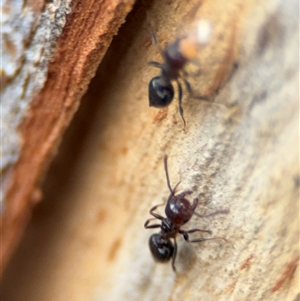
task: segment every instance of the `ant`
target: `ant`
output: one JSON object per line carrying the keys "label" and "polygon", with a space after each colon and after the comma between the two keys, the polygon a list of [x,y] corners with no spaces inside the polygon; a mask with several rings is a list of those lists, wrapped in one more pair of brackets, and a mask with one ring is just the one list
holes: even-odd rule
{"label": "ant", "polygon": [[[152,78],[149,83],[148,87],[149,105],[151,107],[162,108],[168,106],[174,98],[174,88],[171,81],[176,81],[177,84],[178,94],[179,111],[184,124],[185,129],[186,123],[183,112],[182,103],[183,92],[181,84],[178,78],[182,79],[186,89],[191,96],[192,94],[191,84],[184,77],[188,75],[184,68],[187,62],[194,60],[197,53],[197,47],[202,43],[203,45],[205,41],[198,40],[191,36],[185,36],[178,38],[172,43],[168,45],[164,51],[159,47],[155,33],[151,27],[151,32],[153,44],[155,44],[163,59],[163,63],[152,61],[148,62],[149,65],[161,69],[160,75]],[[210,102],[206,96],[198,96],[198,98],[206,102]],[[208,33],[210,35],[210,28],[204,28]],[[203,26],[209,26],[208,24]]]}
{"label": "ant", "polygon": [[[177,252],[177,248],[176,237],[177,233],[181,234],[186,241],[192,243],[215,239],[222,239],[226,241],[226,239],[220,237],[208,238],[199,238],[190,240],[189,235],[190,233],[199,232],[205,232],[211,234],[210,230],[193,229],[189,230],[185,230],[179,229],[190,220],[193,214],[194,214],[200,217],[206,217],[221,213],[229,213],[229,210],[220,210],[206,216],[199,215],[195,210],[199,202],[198,198],[194,199],[192,204],[184,197],[192,194],[192,191],[185,191],[175,196],[175,191],[180,183],[180,181],[176,184],[174,189],[171,188],[168,172],[168,168],[167,164],[168,156],[164,155],[164,165],[166,176],[167,184],[170,192],[165,209],[166,218],[154,212],[160,204],[155,206],[148,212],[155,218],[148,219],[143,226],[147,229],[160,228],[160,233],[152,234],[149,240],[149,244],[150,250],[155,260],[163,263],[169,261],[172,257],[172,267],[174,272],[176,272],[175,263]],[[149,225],[150,221],[156,218],[161,220],[161,224],[155,224]],[[171,238],[175,241],[173,245]]]}

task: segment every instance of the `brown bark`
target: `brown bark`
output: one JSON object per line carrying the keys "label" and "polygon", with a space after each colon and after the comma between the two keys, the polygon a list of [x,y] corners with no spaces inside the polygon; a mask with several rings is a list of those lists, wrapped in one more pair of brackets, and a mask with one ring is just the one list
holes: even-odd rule
{"label": "brown bark", "polygon": [[[39,186],[44,173],[51,159],[56,151],[57,145],[76,110],[80,100],[96,70],[99,63],[115,34],[133,5],[133,0],[127,1],[61,1],[59,6],[52,4],[44,5],[44,14],[42,18],[42,1],[33,3],[29,2],[23,4],[22,15],[17,15],[15,4],[11,1],[5,3],[6,12],[9,17],[15,12],[15,18],[23,18],[25,23],[30,21],[26,18],[26,13],[31,12],[36,13],[35,26],[31,26],[31,38],[26,37],[21,28],[17,27],[12,31],[12,35],[24,34],[22,44],[26,44],[31,56],[20,55],[20,61],[14,74],[3,73],[3,96],[4,100],[3,109],[7,115],[12,114],[12,120],[3,115],[5,134],[3,141],[12,159],[4,164],[3,186],[4,200],[2,220],[2,241],[1,264],[5,266],[11,253],[18,242],[29,219],[33,205],[40,200],[41,196]],[[8,50],[13,58],[19,56],[13,52],[21,45],[8,46],[14,37],[4,36]],[[37,54],[35,50],[38,46],[48,55],[42,56],[32,66],[28,62]],[[17,143],[10,145],[10,141],[5,137],[15,135],[21,137],[22,145]],[[13,115],[13,106],[17,107],[20,112],[19,116]],[[38,82],[44,73],[48,73],[46,81]],[[41,35],[50,35],[49,39],[41,39]],[[47,24],[49,20],[53,23],[50,31]],[[29,73],[31,68],[35,68],[33,74]],[[22,96],[17,93],[23,89]],[[9,25],[13,26],[14,18]],[[19,157],[15,164],[15,156]],[[64,26],[67,18],[67,26]],[[54,42],[58,39],[58,45]]]}
{"label": "brown bark", "polygon": [[[192,1],[154,2],[151,8],[138,4],[113,42],[83,102],[83,106],[62,148],[62,152],[46,181],[45,203],[41,204],[19,250],[7,271],[4,281],[4,297],[10,300],[260,300],[297,300],[299,296],[299,176],[298,57],[299,37],[297,25],[297,1],[237,1]],[[146,14],[156,30],[159,44],[164,46],[183,34],[192,32],[200,18],[207,20],[212,24],[212,36],[196,57],[201,64],[187,65],[187,72],[201,71],[200,76],[191,76],[190,81],[195,93],[208,96],[215,104],[208,104],[187,96],[185,90],[183,105],[187,126],[185,132],[178,110],[177,97],[167,109],[148,108],[147,84],[160,70],[146,66],[146,61],[162,61],[155,47],[149,45]],[[177,273],[173,272],[170,264],[158,264],[153,261],[146,242],[153,231],[142,228],[151,207],[162,202],[168,195],[162,159],[166,152],[169,157],[169,170],[172,187],[181,179],[178,191],[193,190],[193,197],[199,197],[200,204],[196,211],[204,215],[223,209],[231,210],[228,214],[215,215],[208,218],[193,218],[185,228],[211,229],[212,237],[223,237],[228,241],[214,240],[198,244],[189,244],[178,237],[179,251],[176,263]],[[10,282],[17,283],[18,291],[9,289]]]}

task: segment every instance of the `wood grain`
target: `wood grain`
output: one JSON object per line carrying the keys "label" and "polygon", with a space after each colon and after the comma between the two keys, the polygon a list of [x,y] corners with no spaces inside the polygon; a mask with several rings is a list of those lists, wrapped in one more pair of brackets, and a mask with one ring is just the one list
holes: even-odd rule
{"label": "wood grain", "polygon": [[[114,40],[93,81],[62,147],[62,151],[46,181],[44,203],[40,204],[26,235],[4,278],[4,297],[8,300],[224,300],[296,300],[299,296],[299,112],[298,14],[296,1],[219,1],[170,1],[166,2],[156,1],[149,7],[139,2]],[[216,104],[208,104],[184,95],[183,105],[187,126],[184,132],[176,100],[165,110],[148,107],[147,84],[159,71],[146,65],[147,60],[162,60],[155,47],[150,45],[146,18],[151,20],[157,34],[159,44],[163,47],[185,32],[191,32],[199,19],[209,20],[212,25],[212,37],[197,56],[200,66],[187,65],[187,72],[200,68],[201,76],[190,78],[193,89],[199,94],[209,95]],[[173,272],[170,264],[159,264],[154,262],[148,249],[148,237],[154,232],[143,228],[151,207],[167,199],[168,193],[163,166],[163,157],[166,152],[169,157],[169,173],[173,187],[181,178],[178,191],[192,189],[195,197],[200,197],[199,213],[205,215],[221,210],[230,210],[230,214],[221,214],[205,218],[194,217],[185,227],[207,229],[213,232],[212,237],[224,237],[228,242],[217,240],[196,244],[189,244],[179,238],[179,251],[176,263],[177,273]],[[11,289],[9,283],[17,284],[18,290]]]}
{"label": "wood grain", "polygon": [[[20,62],[15,68],[15,73],[2,72],[3,89],[2,94],[4,101],[2,105],[4,121],[2,125],[4,129],[2,138],[5,146],[2,156],[2,192],[4,196],[2,203],[2,221],[1,225],[2,241],[1,263],[5,266],[11,254],[18,242],[30,217],[32,208],[42,198],[42,193],[39,187],[45,173],[52,158],[57,151],[57,146],[65,130],[78,107],[79,102],[96,70],[99,63],[115,34],[133,5],[133,1],[92,1],[86,2],[61,0],[46,5],[40,1],[34,4],[30,1],[23,4],[6,1],[5,6],[8,16],[18,9],[15,18],[11,20],[11,24],[4,24],[13,27],[15,20],[19,18],[24,21],[23,27],[28,26],[29,20],[35,24],[29,33],[23,32],[21,24],[11,32],[18,37],[24,34],[32,35],[30,43],[24,39],[23,51],[32,55],[20,55]],[[10,39],[14,37],[7,37],[6,45]],[[33,17],[26,20],[27,14]],[[15,57],[10,52],[12,61]],[[68,21],[65,27],[66,19],[68,15]],[[43,37],[49,35],[48,39]]]}

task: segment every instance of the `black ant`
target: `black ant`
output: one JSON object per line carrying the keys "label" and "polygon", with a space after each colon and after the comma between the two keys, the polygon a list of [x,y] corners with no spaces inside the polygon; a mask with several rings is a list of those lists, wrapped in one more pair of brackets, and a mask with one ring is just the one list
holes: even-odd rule
{"label": "black ant", "polygon": [[[185,197],[192,194],[192,191],[185,191],[175,196],[175,191],[181,181],[176,184],[174,189],[171,188],[168,172],[167,160],[168,158],[166,154],[164,157],[164,165],[167,183],[170,192],[165,209],[166,218],[154,212],[160,204],[155,206],[148,212],[155,218],[148,219],[143,226],[147,229],[160,228],[160,233],[152,234],[149,240],[149,244],[150,250],[155,260],[159,262],[168,262],[172,257],[172,267],[175,272],[176,270],[175,265],[175,261],[177,253],[177,248],[176,237],[177,233],[181,234],[186,241],[192,243],[215,239],[225,239],[220,237],[208,238],[201,238],[190,240],[189,235],[190,233],[199,232],[205,232],[211,234],[210,230],[193,229],[189,230],[181,230],[180,228],[190,220],[193,214],[194,214],[200,217],[205,217],[195,212],[195,210],[199,202],[198,198],[195,198],[192,205]],[[206,217],[221,213],[229,213],[229,210],[221,210],[205,216]],[[150,221],[156,218],[161,220],[161,224],[157,224],[149,225]],[[173,245],[171,238],[175,241]]]}
{"label": "black ant", "polygon": [[[148,89],[149,105],[158,108],[166,107],[171,103],[174,97],[174,88],[171,81],[176,81],[178,90],[178,95],[179,111],[185,127],[186,126],[186,122],[184,118],[182,104],[182,95],[183,97],[182,87],[179,81],[180,77],[183,81],[187,91],[191,96],[192,91],[190,84],[185,78],[188,73],[183,70],[187,62],[194,60],[197,52],[197,47],[201,43],[191,36],[185,36],[178,38],[172,43],[168,45],[164,51],[159,47],[156,36],[153,30],[151,29],[153,43],[155,44],[163,58],[164,62],[160,63],[155,61],[148,62],[148,64],[161,69],[160,75],[152,78],[149,83]],[[210,102],[206,96],[198,96],[197,98],[207,102]]]}

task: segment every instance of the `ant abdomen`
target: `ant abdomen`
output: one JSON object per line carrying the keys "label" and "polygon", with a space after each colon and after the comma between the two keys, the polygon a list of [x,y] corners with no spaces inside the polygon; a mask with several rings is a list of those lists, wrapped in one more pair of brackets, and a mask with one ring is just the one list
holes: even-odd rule
{"label": "ant abdomen", "polygon": [[149,243],[150,250],[155,260],[159,262],[165,262],[169,261],[172,257],[174,252],[174,248],[173,244],[169,238],[164,238],[161,234],[157,233],[150,236]]}
{"label": "ant abdomen", "polygon": [[172,101],[174,97],[174,90],[173,86],[170,81],[166,80],[166,78],[159,76],[153,78],[152,79],[149,83],[149,106],[160,108],[168,106]]}

